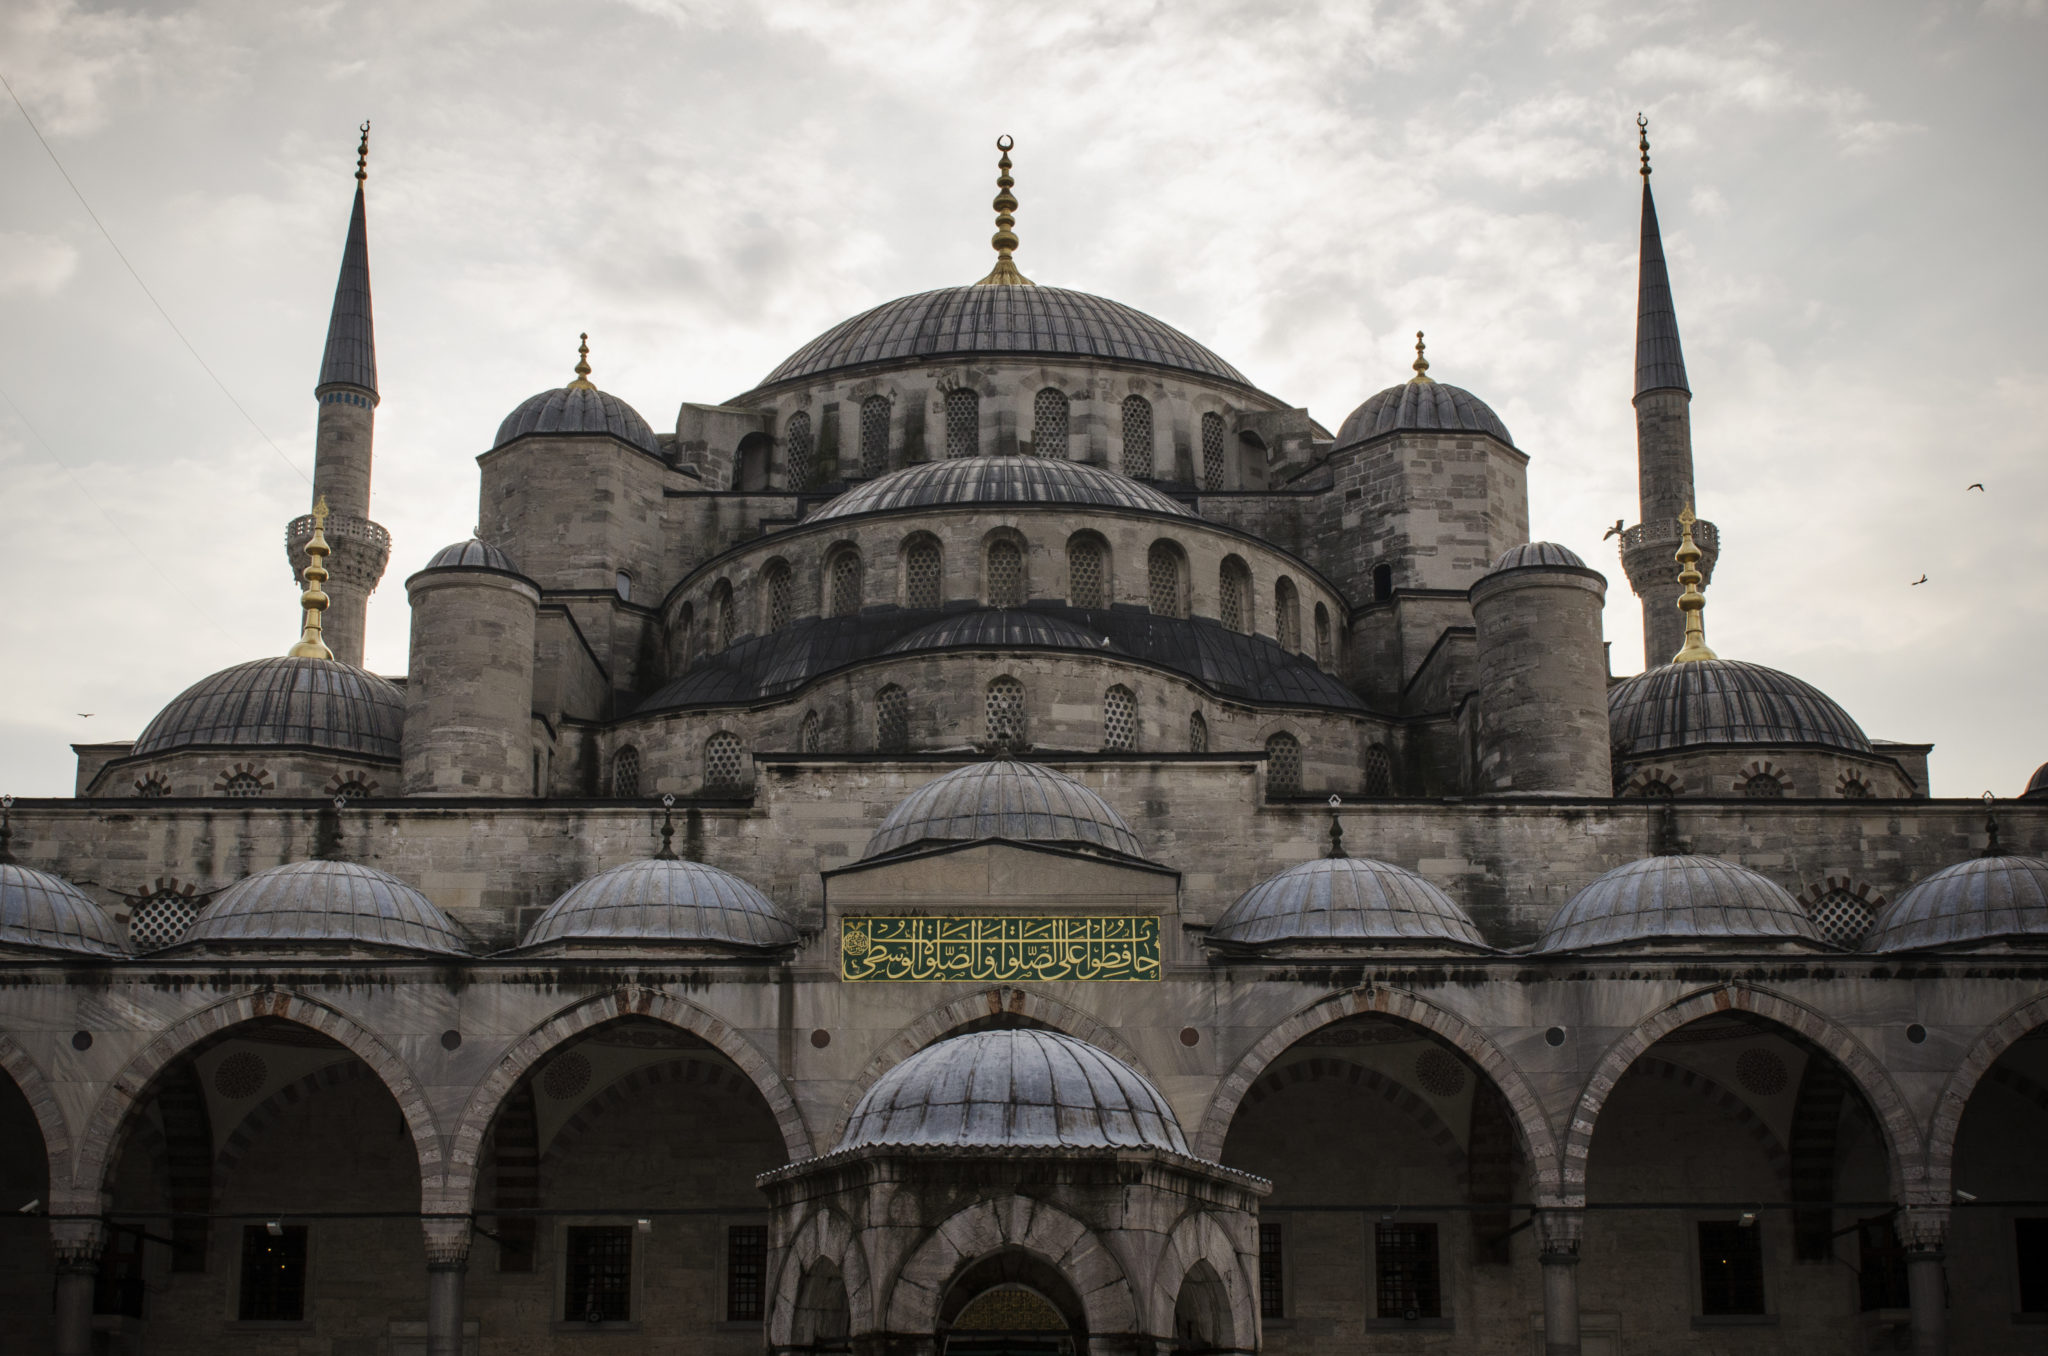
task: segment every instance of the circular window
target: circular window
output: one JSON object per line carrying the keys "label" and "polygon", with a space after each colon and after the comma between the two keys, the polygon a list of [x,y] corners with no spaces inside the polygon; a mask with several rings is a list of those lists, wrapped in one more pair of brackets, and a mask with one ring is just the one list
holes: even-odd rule
{"label": "circular window", "polygon": [[1467,1082],[1466,1070],[1457,1058],[1439,1048],[1430,1048],[1420,1054],[1415,1061],[1415,1074],[1418,1084],[1427,1092],[1438,1097],[1452,1097],[1463,1091]]}
{"label": "circular window", "polygon": [[216,1069],[213,1080],[215,1091],[224,1098],[231,1100],[242,1100],[253,1096],[261,1090],[269,1079],[267,1065],[261,1057],[246,1051],[230,1054]]}
{"label": "circular window", "polygon": [[1762,1049],[1752,1048],[1745,1051],[1738,1057],[1736,1067],[1737,1078],[1744,1089],[1757,1096],[1774,1096],[1785,1090],[1790,1080],[1789,1072],[1783,1060],[1775,1053]]}
{"label": "circular window", "polygon": [[543,1087],[548,1096],[557,1100],[568,1100],[582,1092],[589,1084],[592,1071],[587,1057],[577,1053],[568,1053],[551,1062],[543,1078]]}

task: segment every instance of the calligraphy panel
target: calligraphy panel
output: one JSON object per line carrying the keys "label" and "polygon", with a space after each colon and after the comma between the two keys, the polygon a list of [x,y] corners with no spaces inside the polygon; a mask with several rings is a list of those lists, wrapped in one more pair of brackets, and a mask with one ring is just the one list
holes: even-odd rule
{"label": "calligraphy panel", "polygon": [[1035,916],[1001,915],[953,916],[910,915],[853,917],[842,919],[841,976],[844,981],[1007,981],[1030,980],[1151,981],[1160,979],[1160,919],[1155,916]]}

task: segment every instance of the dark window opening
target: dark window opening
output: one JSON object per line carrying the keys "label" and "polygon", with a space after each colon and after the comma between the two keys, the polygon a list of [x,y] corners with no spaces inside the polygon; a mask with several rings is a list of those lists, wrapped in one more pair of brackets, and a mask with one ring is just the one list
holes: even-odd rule
{"label": "dark window opening", "polygon": [[274,1235],[267,1224],[245,1225],[242,1240],[238,1316],[243,1321],[276,1321],[295,1322],[303,1320],[308,1231],[305,1226],[284,1226]]}
{"label": "dark window opening", "polygon": [[1379,1318],[1412,1320],[1441,1318],[1441,1299],[1437,1225],[1422,1223],[1410,1224],[1380,1222],[1376,1226],[1375,1246],[1377,1309]]}
{"label": "dark window opening", "polygon": [[734,1322],[755,1322],[763,1319],[764,1307],[766,1254],[766,1226],[732,1226],[728,1231],[726,1320]]}
{"label": "dark window opening", "polygon": [[1860,1306],[1863,1311],[1908,1308],[1909,1304],[1904,1249],[1898,1239],[1892,1216],[1887,1215],[1860,1220],[1858,1228],[1859,1254],[1858,1270]]}
{"label": "dark window opening", "polygon": [[2015,1220],[2016,1269],[2018,1274],[2020,1311],[2024,1313],[2048,1313],[2048,1218],[2023,1218]]}
{"label": "dark window opening", "polygon": [[1275,1223],[1260,1223],[1259,1284],[1261,1316],[1265,1318],[1284,1318],[1284,1270],[1282,1225]]}
{"label": "dark window opening", "polygon": [[566,1256],[563,1321],[593,1323],[629,1320],[631,1307],[633,1232],[632,1226],[570,1226],[566,1231]]}
{"label": "dark window opening", "polygon": [[1379,603],[1392,599],[1394,589],[1393,582],[1393,570],[1391,564],[1381,564],[1374,567],[1372,575],[1374,600]]}
{"label": "dark window opening", "polygon": [[1698,1224],[1701,1306],[1702,1316],[1765,1314],[1761,1231],[1754,1222],[1745,1225],[1737,1221],[1703,1221]]}

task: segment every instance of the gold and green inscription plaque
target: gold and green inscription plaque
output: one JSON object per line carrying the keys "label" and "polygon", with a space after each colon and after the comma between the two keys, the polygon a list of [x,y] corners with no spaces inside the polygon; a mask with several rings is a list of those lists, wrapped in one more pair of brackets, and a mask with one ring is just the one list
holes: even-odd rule
{"label": "gold and green inscription plaque", "polygon": [[1159,919],[1155,916],[987,916],[853,916],[842,920],[841,975],[845,981],[962,981],[1041,980],[1149,981],[1160,979]]}

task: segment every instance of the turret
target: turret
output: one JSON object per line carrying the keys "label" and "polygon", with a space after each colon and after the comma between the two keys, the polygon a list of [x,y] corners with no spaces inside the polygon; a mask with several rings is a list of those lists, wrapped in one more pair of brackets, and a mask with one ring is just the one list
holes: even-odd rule
{"label": "turret", "polygon": [[1601,620],[1607,580],[1568,549],[1552,543],[1533,543],[1512,548],[1469,590],[1476,635],[1478,695],[1474,794],[1543,794],[1605,797],[1612,794],[1607,705],[1607,676]]}
{"label": "turret", "polygon": [[539,591],[499,549],[471,540],[445,548],[405,583],[413,612],[402,751],[405,795],[523,796],[539,794],[542,777],[533,729],[534,645]]}
{"label": "turret", "polygon": [[[362,665],[368,598],[383,575],[389,556],[389,535],[383,527],[369,520],[374,412],[378,402],[366,229],[365,193],[368,123],[363,123],[358,151],[357,184],[316,392],[318,412],[313,498],[328,505],[325,533],[332,548],[324,637],[335,658],[352,665]],[[295,519],[287,528],[287,551],[296,577],[302,576],[306,563],[305,545],[314,533],[311,514]]]}

